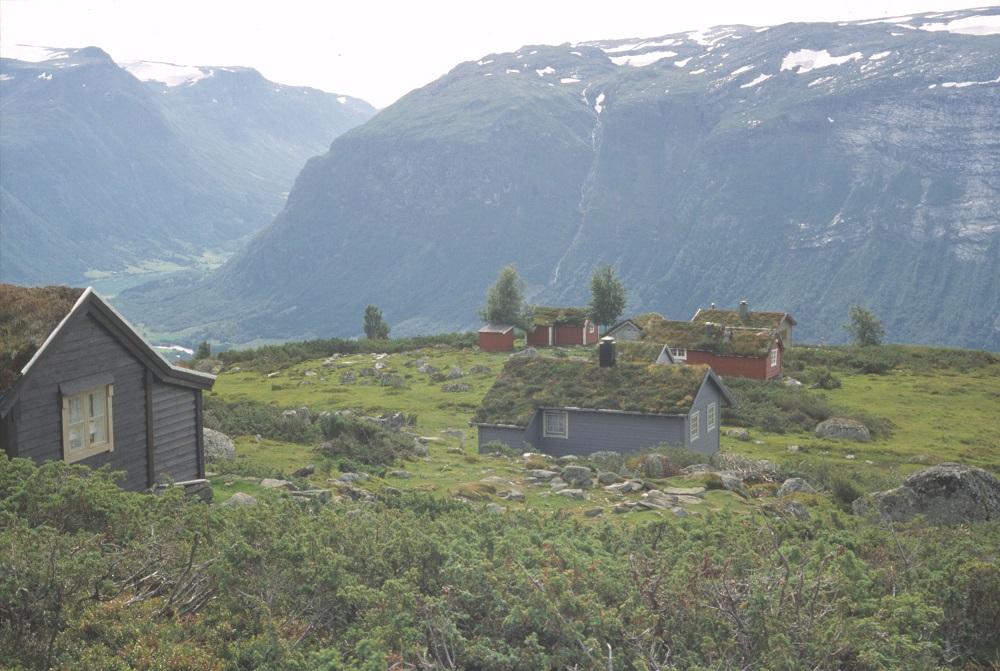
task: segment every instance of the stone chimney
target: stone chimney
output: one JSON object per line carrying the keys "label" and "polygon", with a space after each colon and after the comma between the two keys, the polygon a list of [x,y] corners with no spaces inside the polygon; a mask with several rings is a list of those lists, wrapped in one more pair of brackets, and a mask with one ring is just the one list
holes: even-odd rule
{"label": "stone chimney", "polygon": [[711,304],[710,302],[710,308],[711,310],[715,310],[716,309],[716,305],[713,301]]}
{"label": "stone chimney", "polygon": [[746,321],[749,317],[749,311],[748,302],[745,300],[741,300],[739,304],[739,316],[742,321]]}
{"label": "stone chimney", "polygon": [[615,340],[608,336],[601,338],[599,345],[599,363],[600,367],[613,367],[616,363]]}

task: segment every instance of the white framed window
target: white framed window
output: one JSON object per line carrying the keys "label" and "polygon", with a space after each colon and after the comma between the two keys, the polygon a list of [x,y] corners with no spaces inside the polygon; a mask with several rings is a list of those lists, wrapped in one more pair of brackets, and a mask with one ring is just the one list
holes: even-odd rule
{"label": "white framed window", "polygon": [[711,432],[715,430],[717,426],[717,407],[715,401],[707,405],[707,417],[706,415],[707,432]]}
{"label": "white framed window", "polygon": [[770,350],[770,367],[776,367],[778,362],[778,350],[779,349],[775,348]]}
{"label": "white framed window", "polygon": [[545,410],[543,413],[543,437],[560,438],[568,438],[568,413],[564,411]]}
{"label": "white framed window", "polygon": [[72,463],[100,453],[113,451],[113,430],[112,413],[113,384],[107,384],[72,394],[62,394],[63,453],[65,461]]}
{"label": "white framed window", "polygon": [[675,360],[686,361],[687,356],[687,352],[686,348],[668,348],[671,355]]}
{"label": "white framed window", "polygon": [[699,424],[700,426],[700,411],[693,411],[690,416],[690,441],[694,441],[698,439],[700,435]]}

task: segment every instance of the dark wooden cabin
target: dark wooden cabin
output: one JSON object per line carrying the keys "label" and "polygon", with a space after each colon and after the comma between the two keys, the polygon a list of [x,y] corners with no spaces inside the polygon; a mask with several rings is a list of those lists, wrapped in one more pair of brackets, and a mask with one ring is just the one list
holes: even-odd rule
{"label": "dark wooden cabin", "polygon": [[161,358],[113,308],[89,288],[47,287],[20,287],[0,283],[0,446],[9,457],[31,458],[36,461],[58,460],[125,471],[124,488],[138,491],[168,480],[177,482],[205,477],[202,425],[202,391],[213,387],[214,376],[174,366]]}

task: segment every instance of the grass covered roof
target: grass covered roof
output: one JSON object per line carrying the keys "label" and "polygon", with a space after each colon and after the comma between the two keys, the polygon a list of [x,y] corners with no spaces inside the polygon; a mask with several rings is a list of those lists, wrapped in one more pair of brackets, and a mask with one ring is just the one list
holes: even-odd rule
{"label": "grass covered roof", "polygon": [[746,320],[742,319],[738,310],[706,309],[700,309],[692,321],[717,323],[728,326],[761,329],[778,329],[782,320],[787,316],[794,326],[795,322],[786,312],[749,312]]}
{"label": "grass covered roof", "polygon": [[589,309],[581,307],[558,307],[532,306],[532,322],[535,327],[553,325],[583,326],[589,317]]}
{"label": "grass covered roof", "polygon": [[677,366],[622,362],[615,366],[602,368],[591,360],[572,360],[537,357],[533,358],[513,358],[508,361],[495,384],[486,394],[474,417],[476,423],[527,426],[538,407],[567,407],[597,410],[613,410],[660,414],[683,414],[688,411],[709,369],[703,365]]}
{"label": "grass covered roof", "polygon": [[776,332],[770,329],[758,329],[731,327],[705,322],[688,322],[661,320],[652,320],[645,326],[641,337],[643,341],[664,344],[674,348],[682,348],[712,352],[716,354],[757,357],[766,356],[776,336]]}
{"label": "grass covered roof", "polygon": [[83,289],[62,286],[24,287],[0,283],[0,394],[8,389],[15,381],[19,372],[59,323],[69,312],[84,291]]}

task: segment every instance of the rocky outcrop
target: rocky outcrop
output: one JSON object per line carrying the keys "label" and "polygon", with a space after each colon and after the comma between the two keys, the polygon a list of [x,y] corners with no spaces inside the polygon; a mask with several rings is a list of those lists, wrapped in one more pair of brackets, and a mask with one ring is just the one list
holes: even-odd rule
{"label": "rocky outcrop", "polygon": [[815,435],[820,438],[845,439],[860,442],[869,442],[871,438],[868,428],[862,423],[856,420],[845,418],[830,418],[818,424],[815,431]]}
{"label": "rocky outcrop", "polygon": [[943,463],[908,476],[901,487],[857,499],[852,506],[856,514],[871,516],[877,515],[885,521],[907,521],[921,514],[932,523],[949,525],[980,521],[1000,519],[1000,480],[981,468],[954,463]]}
{"label": "rocky outcrop", "polygon": [[211,461],[222,459],[231,459],[235,457],[235,446],[231,438],[222,432],[207,428],[203,428],[203,437],[204,451],[206,460]]}
{"label": "rocky outcrop", "polygon": [[787,478],[775,494],[779,497],[783,497],[793,493],[802,493],[813,494],[817,492],[808,482],[801,478]]}

